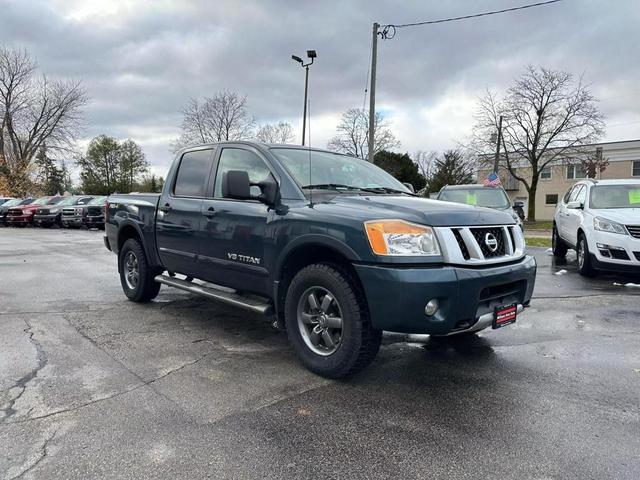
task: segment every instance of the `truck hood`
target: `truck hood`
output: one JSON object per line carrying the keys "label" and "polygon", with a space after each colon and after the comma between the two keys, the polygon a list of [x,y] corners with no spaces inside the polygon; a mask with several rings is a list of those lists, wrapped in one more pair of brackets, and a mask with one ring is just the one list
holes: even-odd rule
{"label": "truck hood", "polygon": [[463,226],[486,225],[499,225],[516,224],[513,218],[508,212],[492,209],[423,198],[400,195],[378,195],[364,196],[336,195],[328,203],[339,207],[337,213],[366,220],[389,218],[396,218],[432,226]]}

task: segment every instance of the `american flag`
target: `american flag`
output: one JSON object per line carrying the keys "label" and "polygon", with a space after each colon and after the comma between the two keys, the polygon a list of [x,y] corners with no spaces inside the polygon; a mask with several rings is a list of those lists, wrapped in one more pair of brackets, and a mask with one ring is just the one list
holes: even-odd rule
{"label": "american flag", "polygon": [[501,185],[501,182],[499,176],[494,172],[490,174],[489,173],[488,177],[483,180],[483,185],[489,187],[493,187]]}

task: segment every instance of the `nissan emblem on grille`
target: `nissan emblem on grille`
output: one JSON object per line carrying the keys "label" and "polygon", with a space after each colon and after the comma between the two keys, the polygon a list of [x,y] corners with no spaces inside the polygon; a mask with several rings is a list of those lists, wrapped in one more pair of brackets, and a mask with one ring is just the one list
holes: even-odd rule
{"label": "nissan emblem on grille", "polygon": [[486,246],[488,247],[491,252],[495,252],[498,248],[498,242],[496,238],[492,233],[488,232],[485,235],[484,241]]}

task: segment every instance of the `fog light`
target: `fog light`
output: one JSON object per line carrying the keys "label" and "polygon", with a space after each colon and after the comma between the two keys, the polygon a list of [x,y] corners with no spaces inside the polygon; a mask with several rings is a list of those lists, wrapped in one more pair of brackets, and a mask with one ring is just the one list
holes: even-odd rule
{"label": "fog light", "polygon": [[439,303],[437,299],[431,299],[426,305],[424,310],[426,315],[429,316],[433,316],[437,311],[439,307]]}

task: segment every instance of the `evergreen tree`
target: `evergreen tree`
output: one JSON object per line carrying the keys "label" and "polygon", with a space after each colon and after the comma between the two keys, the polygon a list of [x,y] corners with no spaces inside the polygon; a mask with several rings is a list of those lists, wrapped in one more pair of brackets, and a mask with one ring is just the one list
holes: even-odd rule
{"label": "evergreen tree", "polygon": [[416,191],[422,189],[426,184],[426,178],[419,172],[418,165],[410,158],[408,154],[399,154],[384,150],[377,153],[374,158],[374,164],[385,170],[400,181],[412,184]]}
{"label": "evergreen tree", "polygon": [[449,150],[444,152],[442,158],[437,158],[435,162],[435,166],[433,174],[428,180],[428,191],[432,193],[438,192],[444,185],[450,185],[469,184],[473,182],[473,166],[462,154],[459,150]]}

